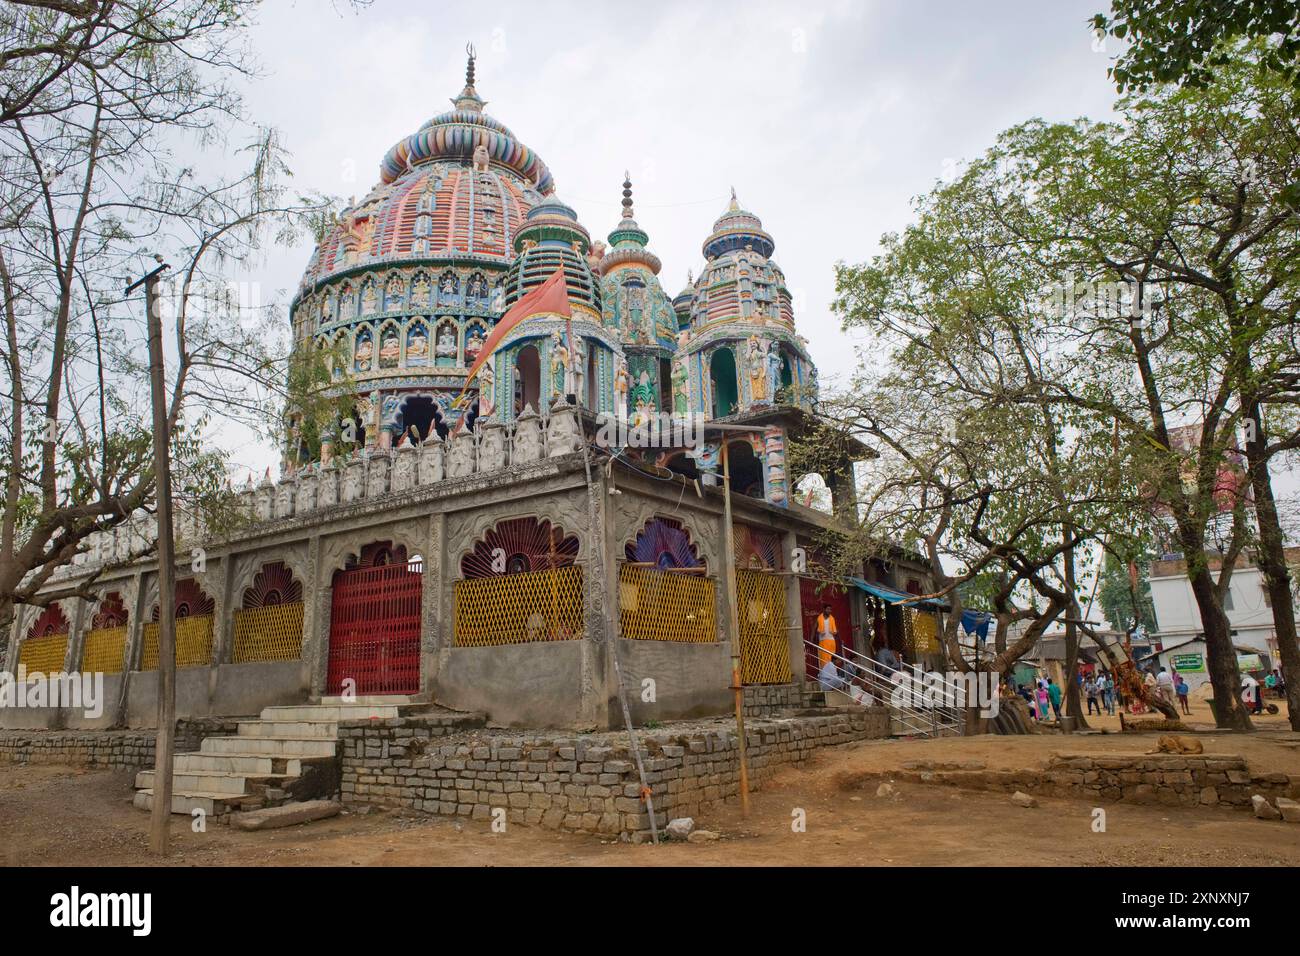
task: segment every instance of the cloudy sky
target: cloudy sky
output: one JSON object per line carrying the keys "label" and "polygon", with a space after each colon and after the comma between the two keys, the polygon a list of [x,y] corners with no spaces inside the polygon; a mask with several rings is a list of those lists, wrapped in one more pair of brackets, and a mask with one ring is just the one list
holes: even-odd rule
{"label": "cloudy sky", "polygon": [[[377,181],[379,161],[392,144],[444,109],[463,84],[467,41],[479,50],[477,87],[491,113],[544,158],[555,176],[559,194],[596,238],[617,223],[623,171],[633,176],[637,218],[664,264],[660,279],[671,296],[702,263],[701,245],[734,186],[743,205],[759,215],[777,243],[775,255],[795,296],[796,320],[827,383],[847,375],[857,359],[831,310],[834,262],[870,259],[881,235],[906,226],[911,202],[957,163],[986,149],[1000,130],[1031,117],[1106,116],[1116,95],[1105,73],[1117,45],[1098,50],[1086,19],[1107,5],[1099,0],[1036,2],[818,2],[550,3],[435,4],[425,0],[379,0],[357,13],[340,0],[268,0],[252,39],[265,73],[246,93],[254,120],[280,129],[299,186],[339,196],[362,196]],[[305,246],[274,251],[254,279],[265,290],[291,295],[312,250]],[[279,459],[274,448],[239,438],[233,462],[259,472]]]}

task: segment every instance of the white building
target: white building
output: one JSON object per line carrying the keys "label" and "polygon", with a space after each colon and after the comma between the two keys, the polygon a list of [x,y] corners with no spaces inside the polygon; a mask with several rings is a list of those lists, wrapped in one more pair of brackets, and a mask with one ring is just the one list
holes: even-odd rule
{"label": "white building", "polygon": [[[1210,679],[1205,664],[1205,645],[1201,620],[1183,558],[1153,561],[1149,578],[1157,628],[1155,635],[1161,666],[1172,667],[1182,674],[1193,689]],[[1262,573],[1247,557],[1239,557],[1223,600],[1234,644],[1240,655],[1258,654],[1275,667],[1280,660],[1271,604]],[[1220,556],[1209,555],[1211,573],[1217,577],[1221,564]],[[1300,561],[1300,547],[1287,550],[1288,564]],[[1241,661],[1243,671],[1253,662]]]}

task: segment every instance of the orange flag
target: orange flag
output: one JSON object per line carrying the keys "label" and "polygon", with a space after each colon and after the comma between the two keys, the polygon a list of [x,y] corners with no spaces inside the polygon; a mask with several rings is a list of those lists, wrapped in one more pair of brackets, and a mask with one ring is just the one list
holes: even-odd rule
{"label": "orange flag", "polygon": [[488,360],[504,338],[524,320],[534,315],[548,312],[570,317],[571,312],[567,289],[564,278],[564,271],[561,267],[543,283],[519,299],[501,318],[490,333],[468,372],[464,387],[454,403],[458,405],[464,397],[467,389],[483,365]]}

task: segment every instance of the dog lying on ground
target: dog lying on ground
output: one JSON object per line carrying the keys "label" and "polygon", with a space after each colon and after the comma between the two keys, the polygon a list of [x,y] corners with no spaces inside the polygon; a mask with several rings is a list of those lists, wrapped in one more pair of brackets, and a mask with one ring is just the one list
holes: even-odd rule
{"label": "dog lying on ground", "polygon": [[1202,742],[1193,738],[1171,735],[1164,735],[1159,738],[1156,749],[1148,752],[1149,754],[1164,753],[1183,755],[1196,754],[1202,754],[1204,750]]}

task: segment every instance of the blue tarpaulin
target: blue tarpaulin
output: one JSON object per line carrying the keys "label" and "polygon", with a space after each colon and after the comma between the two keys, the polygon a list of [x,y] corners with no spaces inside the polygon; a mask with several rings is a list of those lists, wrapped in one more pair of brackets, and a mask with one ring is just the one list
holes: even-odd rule
{"label": "blue tarpaulin", "polygon": [[849,580],[854,586],[891,604],[906,604],[912,606],[925,605],[943,609],[948,606],[941,600],[934,598],[917,599],[916,595],[896,590],[879,584],[871,583],[857,577],[850,577]]}

